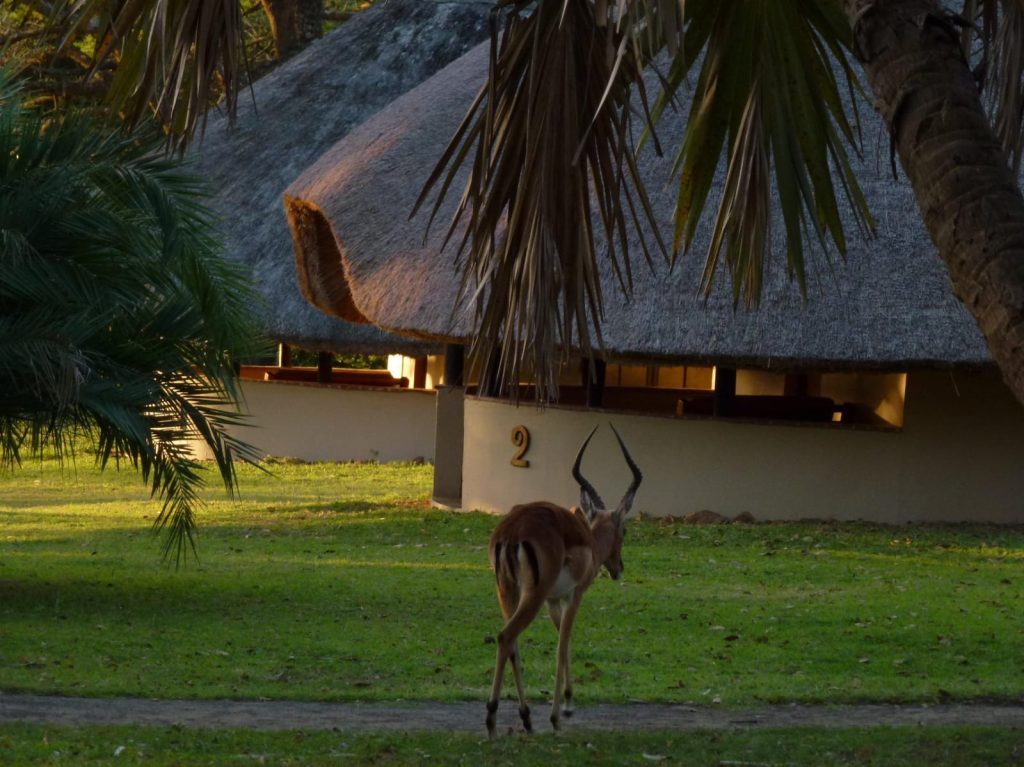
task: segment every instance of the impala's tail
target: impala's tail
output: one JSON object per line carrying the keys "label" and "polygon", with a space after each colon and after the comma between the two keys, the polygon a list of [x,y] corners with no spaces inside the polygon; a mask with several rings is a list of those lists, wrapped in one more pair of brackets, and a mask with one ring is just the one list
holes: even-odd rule
{"label": "impala's tail", "polygon": [[525,566],[528,571],[534,585],[540,581],[540,568],[537,553],[533,544],[529,541],[513,542],[499,542],[495,544],[492,565],[494,569],[497,584],[499,589],[506,592],[520,594],[525,586],[520,578]]}

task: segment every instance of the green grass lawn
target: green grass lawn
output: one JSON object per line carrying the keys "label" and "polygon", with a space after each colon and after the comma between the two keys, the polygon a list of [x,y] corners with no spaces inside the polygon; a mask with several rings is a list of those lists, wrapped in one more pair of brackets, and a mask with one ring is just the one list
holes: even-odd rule
{"label": "green grass lawn", "polygon": [[575,765],[619,767],[629,765],[714,765],[729,767],[764,767],[780,765],[887,767],[910,765],[977,767],[1019,764],[1024,752],[1024,732],[993,728],[876,728],[860,730],[822,730],[804,729],[669,733],[597,733],[506,737],[493,741],[469,735],[433,734],[377,734],[221,731],[131,727],[67,728],[31,725],[0,726],[0,762],[6,765],[61,764],[117,765],[131,764],[162,765],[398,765],[508,765],[517,767]]}
{"label": "green grass lawn", "polygon": [[[44,462],[0,475],[0,690],[67,694],[348,700],[485,699],[500,622],[485,550],[494,517],[434,511],[427,506],[430,466],[271,465],[273,476],[243,468],[241,501],[229,501],[214,487],[200,521],[200,561],[179,570],[163,565],[149,527],[158,509],[133,472],[97,472],[86,457],[75,470]],[[915,701],[1024,696],[1019,660],[1024,642],[1024,529],[988,527],[905,527],[811,524],[700,527],[637,520],[625,541],[625,581],[599,580],[587,595],[573,636],[577,701],[677,701],[734,706],[770,701]],[[539,620],[521,641],[529,694],[538,704],[553,682],[554,631]]]}

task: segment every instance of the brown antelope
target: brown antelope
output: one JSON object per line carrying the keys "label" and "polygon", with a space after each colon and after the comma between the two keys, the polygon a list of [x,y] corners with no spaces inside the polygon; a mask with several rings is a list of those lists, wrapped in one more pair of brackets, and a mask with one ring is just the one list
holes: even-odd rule
{"label": "brown antelope", "polygon": [[487,706],[486,722],[489,734],[493,735],[506,662],[511,660],[519,704],[519,712],[526,731],[532,731],[530,712],[525,699],[517,640],[522,631],[534,620],[545,603],[558,634],[556,674],[551,721],[554,728],[559,728],[563,697],[566,717],[571,716],[572,691],[569,658],[570,637],[575,617],[583,596],[603,565],[614,580],[623,573],[621,550],[625,527],[642,475],[618,433],[612,427],[634,479],[616,509],[609,511],[595,489],[581,474],[580,466],[585,450],[597,427],[593,430],[580,447],[571,473],[580,486],[580,506],[567,509],[552,503],[541,501],[514,506],[497,526],[490,540],[490,561],[496,577],[498,598],[506,622],[499,635],[492,690]]}

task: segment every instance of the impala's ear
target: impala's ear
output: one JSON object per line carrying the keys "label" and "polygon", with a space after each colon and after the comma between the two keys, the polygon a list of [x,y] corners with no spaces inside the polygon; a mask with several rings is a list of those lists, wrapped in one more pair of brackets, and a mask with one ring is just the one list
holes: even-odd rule
{"label": "impala's ear", "polygon": [[579,508],[588,521],[592,522],[595,518],[599,510],[593,500],[586,491],[582,491],[580,497],[580,503]]}
{"label": "impala's ear", "polygon": [[619,506],[612,514],[614,520],[619,527],[624,527],[626,521],[636,516],[635,511],[632,507],[634,494],[627,494],[627,497],[623,499]]}

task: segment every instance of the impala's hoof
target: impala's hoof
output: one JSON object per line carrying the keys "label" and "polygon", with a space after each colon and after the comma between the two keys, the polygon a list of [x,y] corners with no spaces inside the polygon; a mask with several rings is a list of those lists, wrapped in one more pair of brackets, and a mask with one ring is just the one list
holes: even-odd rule
{"label": "impala's hoof", "polygon": [[520,707],[519,713],[523,723],[524,728],[527,733],[532,733],[533,731],[530,710],[528,706]]}
{"label": "impala's hoof", "polygon": [[567,689],[564,696],[564,704],[561,712],[563,717],[571,718],[574,712],[572,706],[572,691]]}
{"label": "impala's hoof", "polygon": [[560,718],[558,713],[552,713],[550,720],[552,726],[555,731],[560,730]]}
{"label": "impala's hoof", "polygon": [[495,727],[496,713],[498,706],[498,701],[489,701],[486,706],[487,710],[486,725],[489,737],[494,737],[495,733]]}

